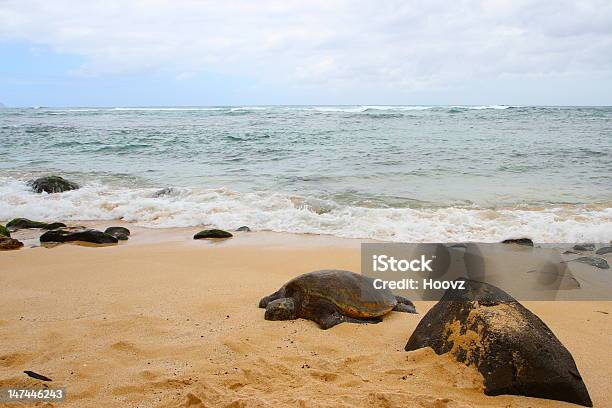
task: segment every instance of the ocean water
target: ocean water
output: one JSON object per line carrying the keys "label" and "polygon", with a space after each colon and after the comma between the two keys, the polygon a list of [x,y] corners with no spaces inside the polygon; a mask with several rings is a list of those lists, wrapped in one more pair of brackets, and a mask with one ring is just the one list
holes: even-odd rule
{"label": "ocean water", "polygon": [[[247,224],[253,229],[399,241],[474,241],[493,242],[510,237],[527,236],[542,242],[605,241],[612,240],[612,107],[417,106],[247,106],[235,107],[143,108],[78,108],[0,109],[0,221],[20,217],[48,220],[99,220],[120,219],[152,227],[208,225],[230,229]],[[84,185],[80,190],[54,195],[32,193],[26,183],[29,179],[52,172]],[[166,195],[155,194],[166,187]]]}

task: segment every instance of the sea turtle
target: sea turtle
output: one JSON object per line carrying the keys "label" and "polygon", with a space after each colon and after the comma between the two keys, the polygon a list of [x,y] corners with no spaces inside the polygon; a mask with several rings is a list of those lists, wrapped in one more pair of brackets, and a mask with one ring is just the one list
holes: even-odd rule
{"label": "sea turtle", "polygon": [[417,313],[412,301],[399,296],[395,296],[389,289],[375,289],[373,284],[374,280],[366,276],[343,270],[321,270],[301,275],[291,280],[274,293],[261,299],[258,307],[266,309],[265,320],[291,320],[299,318],[309,319],[317,323],[321,329],[328,329],[342,322],[363,323],[377,323],[382,321],[381,317],[393,310],[410,313]]}

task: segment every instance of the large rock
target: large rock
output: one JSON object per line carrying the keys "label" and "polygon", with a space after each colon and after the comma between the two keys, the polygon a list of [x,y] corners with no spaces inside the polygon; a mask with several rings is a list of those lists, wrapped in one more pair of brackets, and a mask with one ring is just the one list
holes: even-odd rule
{"label": "large rock", "polygon": [[40,243],[60,243],[77,241],[98,244],[115,244],[119,241],[115,237],[98,230],[78,228],[62,228],[45,232],[40,238]]}
{"label": "large rock", "polygon": [[20,229],[42,229],[51,230],[66,227],[66,225],[59,222],[49,223],[34,221],[24,218],[17,218],[10,221],[6,224],[6,228],[10,231],[16,231]]}
{"label": "large rock", "polygon": [[124,227],[108,227],[104,232],[104,233],[112,236],[118,239],[119,240],[128,240],[129,237],[131,233],[130,230]]}
{"label": "large rock", "polygon": [[233,236],[231,233],[223,230],[217,229],[210,229],[208,230],[204,230],[194,235],[194,239],[199,239],[220,238],[229,238]]}
{"label": "large rock", "polygon": [[484,378],[485,394],[490,395],[511,394],[565,401],[591,407],[592,403],[585,385],[570,353],[540,319],[505,292],[491,285],[466,279],[465,290],[448,290],[443,297],[422,319],[407,343],[405,350],[409,351],[429,346],[438,354],[450,353],[459,362],[476,366]]}
{"label": "large rock", "polygon": [[10,239],[10,233],[8,229],[2,225],[0,225],[0,236],[9,237]]}
{"label": "large rock", "polygon": [[0,236],[0,250],[11,250],[18,249],[22,247],[23,247],[23,243],[15,239],[13,239],[9,237],[4,236]]}
{"label": "large rock", "polygon": [[44,192],[51,193],[58,193],[66,191],[74,190],[80,188],[78,184],[69,181],[59,176],[47,176],[33,180],[28,183],[33,189],[35,192],[40,193]]}

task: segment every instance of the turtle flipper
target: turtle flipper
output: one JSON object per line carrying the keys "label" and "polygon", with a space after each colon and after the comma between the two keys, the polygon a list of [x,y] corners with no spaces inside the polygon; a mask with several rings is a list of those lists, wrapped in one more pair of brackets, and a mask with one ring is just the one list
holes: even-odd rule
{"label": "turtle flipper", "polygon": [[378,317],[368,318],[355,318],[346,316],[336,311],[319,317],[316,321],[319,325],[321,329],[326,330],[334,326],[344,322],[351,323],[365,324],[372,323],[378,323],[382,322],[382,318]]}
{"label": "turtle flipper", "polygon": [[269,303],[273,301],[284,297],[284,287],[282,287],[282,288],[272,294],[261,299],[259,303],[259,308],[266,308]]}
{"label": "turtle flipper", "polygon": [[395,296],[397,301],[396,305],[393,309],[393,311],[409,313],[417,313],[416,309],[413,303],[409,300],[403,297],[399,296]]}
{"label": "turtle flipper", "polygon": [[342,315],[336,311],[331,313],[325,313],[317,317],[315,321],[319,325],[321,329],[326,330],[345,321],[346,316]]}

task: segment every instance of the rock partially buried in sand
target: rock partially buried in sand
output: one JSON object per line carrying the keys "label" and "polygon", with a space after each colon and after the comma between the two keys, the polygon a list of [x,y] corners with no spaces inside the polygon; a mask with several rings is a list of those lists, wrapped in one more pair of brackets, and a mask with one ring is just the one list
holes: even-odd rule
{"label": "rock partially buried in sand", "polygon": [[112,236],[118,239],[119,240],[128,240],[129,237],[131,233],[130,230],[124,227],[108,227],[104,232],[104,233]]}
{"label": "rock partially buried in sand", "polygon": [[502,290],[486,283],[466,280],[465,290],[448,290],[443,297],[423,318],[408,341],[405,350],[410,351],[429,346],[438,354],[450,353],[457,361],[470,365],[475,365],[484,378],[485,394],[490,395],[511,394],[565,401],[590,407],[592,403],[586,387],[570,353],[539,318]]}
{"label": "rock partially buried in sand", "polygon": [[92,229],[70,228],[63,228],[45,232],[40,238],[40,243],[56,243],[73,242],[77,241],[98,244],[115,244],[119,241],[115,237],[100,231]]}
{"label": "rock partially buried in sand", "polygon": [[201,239],[222,238],[230,238],[234,236],[229,232],[223,230],[217,229],[208,229],[210,230],[205,230],[201,231],[194,235],[194,239]]}
{"label": "rock partially buried in sand", "polygon": [[603,247],[599,249],[595,252],[598,255],[604,255],[610,253],[612,253],[612,247]]}
{"label": "rock partially buried in sand", "polygon": [[6,224],[6,228],[12,231],[16,231],[20,229],[43,229],[50,230],[67,227],[64,223],[59,222],[49,223],[34,221],[24,218],[17,218],[10,221]]}
{"label": "rock partially buried in sand", "polygon": [[247,226],[242,226],[238,228],[235,230],[238,232],[249,232],[252,230]]}
{"label": "rock partially buried in sand", "polygon": [[301,275],[291,280],[276,292],[261,299],[258,307],[266,309],[265,320],[291,320],[299,318],[309,319],[317,323],[324,330],[344,322],[357,323],[378,323],[382,321],[381,317],[393,310],[402,312],[417,313],[414,305],[407,299],[395,295],[389,290],[379,290],[375,289],[371,278],[348,271],[338,270],[322,270]]}
{"label": "rock partially buried in sand", "polygon": [[8,237],[4,236],[0,236],[0,250],[14,250],[23,247],[23,243],[15,239]]}
{"label": "rock partially buried in sand", "polygon": [[10,239],[10,233],[7,228],[2,225],[0,225],[0,236],[9,237]]}
{"label": "rock partially buried in sand", "polygon": [[503,244],[514,244],[533,247],[534,245],[533,241],[529,238],[517,238],[515,239],[507,239],[502,241]]}
{"label": "rock partially buried in sand", "polygon": [[597,257],[582,257],[571,260],[570,262],[578,262],[587,264],[596,267],[600,269],[610,269],[609,265],[605,259]]}
{"label": "rock partially buried in sand", "polygon": [[66,191],[75,190],[81,188],[78,184],[69,181],[59,176],[47,176],[33,180],[28,183],[33,189],[35,192],[39,193],[46,192],[50,194],[53,193],[60,193]]}
{"label": "rock partially buried in sand", "polygon": [[586,243],[584,244],[577,244],[573,246],[573,250],[580,251],[592,251],[595,249],[595,245],[591,243]]}

